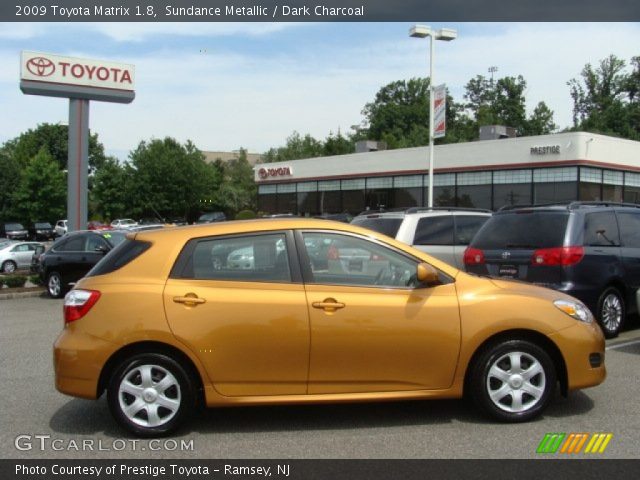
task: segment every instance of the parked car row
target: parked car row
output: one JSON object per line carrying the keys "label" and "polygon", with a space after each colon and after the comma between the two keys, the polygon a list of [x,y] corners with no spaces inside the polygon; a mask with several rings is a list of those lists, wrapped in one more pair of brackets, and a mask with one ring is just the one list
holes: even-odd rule
{"label": "parked car row", "polygon": [[54,238],[55,234],[53,228],[49,222],[36,222],[25,227],[24,225],[18,222],[7,222],[0,224],[0,238],[6,238],[10,240],[50,240]]}
{"label": "parked car row", "polygon": [[607,338],[616,337],[624,324],[627,315],[639,311],[636,296],[640,289],[640,205],[603,202],[573,202],[566,204],[509,207],[496,212],[451,208],[416,208],[393,212],[365,212],[354,219],[352,223],[381,232],[409,244],[467,272],[500,279],[524,281],[566,293],[582,301],[595,315]]}

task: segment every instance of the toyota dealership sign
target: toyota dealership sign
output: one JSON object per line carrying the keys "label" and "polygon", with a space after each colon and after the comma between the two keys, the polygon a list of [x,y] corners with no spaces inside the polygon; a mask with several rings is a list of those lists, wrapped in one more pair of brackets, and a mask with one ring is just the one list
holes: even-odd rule
{"label": "toyota dealership sign", "polygon": [[111,101],[127,103],[133,99],[135,88],[135,69],[134,65],[101,60],[70,57],[46,53],[23,51],[21,57],[21,87],[25,93],[82,98],[96,100]]}

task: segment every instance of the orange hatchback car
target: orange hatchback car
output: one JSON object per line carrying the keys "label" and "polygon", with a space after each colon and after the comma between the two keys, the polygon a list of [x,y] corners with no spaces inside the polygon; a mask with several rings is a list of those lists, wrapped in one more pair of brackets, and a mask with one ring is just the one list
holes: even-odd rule
{"label": "orange hatchback car", "polygon": [[393,239],[362,228],[324,220],[285,218],[279,219],[228,222],[132,233],[88,273],[64,299],[65,327],[53,347],[57,390],[73,396],[96,399],[106,390],[110,410],[119,423],[139,436],[165,435],[182,425],[197,405],[218,406],[398,400],[471,396],[482,411],[502,421],[526,421],[542,413],[558,383],[563,392],[600,384],[605,378],[603,335],[588,309],[571,296],[527,284],[471,276]]}

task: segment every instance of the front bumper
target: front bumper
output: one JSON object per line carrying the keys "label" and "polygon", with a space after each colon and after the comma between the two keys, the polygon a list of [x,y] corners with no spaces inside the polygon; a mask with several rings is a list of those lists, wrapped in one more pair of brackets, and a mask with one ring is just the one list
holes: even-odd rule
{"label": "front bumper", "polygon": [[[599,326],[595,323],[587,324],[576,321],[575,325],[556,332],[549,336],[559,348],[563,355],[567,372],[567,385],[569,391],[600,385],[606,379],[605,355],[605,340]],[[593,366],[593,361],[598,356],[600,360],[597,366]]]}
{"label": "front bumper", "polygon": [[95,399],[98,395],[98,384],[101,372],[108,359],[117,348],[115,344],[100,339],[77,330],[72,326],[68,326],[61,333],[54,344],[54,365],[56,389],[62,393],[73,396],[90,399]]}

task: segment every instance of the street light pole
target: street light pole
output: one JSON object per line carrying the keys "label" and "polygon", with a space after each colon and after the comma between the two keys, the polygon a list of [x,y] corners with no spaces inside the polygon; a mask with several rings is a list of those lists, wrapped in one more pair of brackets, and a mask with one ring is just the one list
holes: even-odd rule
{"label": "street light pole", "polygon": [[429,37],[430,43],[430,70],[429,74],[430,78],[429,95],[429,152],[428,197],[428,207],[433,208],[433,201],[434,159],[434,112],[435,108],[434,87],[434,63],[435,49],[434,40],[439,40],[450,41],[458,37],[456,30],[445,28],[439,30],[435,30],[430,27],[421,25],[414,25],[409,32],[410,36],[414,38],[422,38]]}

